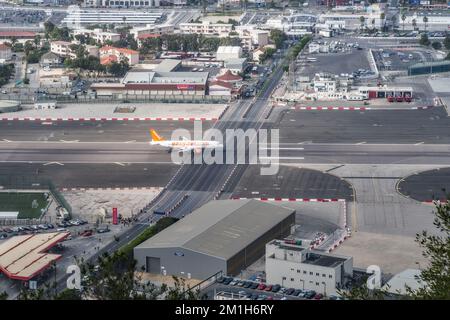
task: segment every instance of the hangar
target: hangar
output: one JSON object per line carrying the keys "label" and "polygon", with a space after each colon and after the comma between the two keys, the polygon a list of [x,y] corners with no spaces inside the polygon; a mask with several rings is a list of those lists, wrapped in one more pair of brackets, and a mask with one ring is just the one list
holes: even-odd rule
{"label": "hangar", "polygon": [[222,200],[212,201],[203,206],[176,223],[134,248],[134,257],[137,261],[137,268],[150,273],[160,273],[178,276],[186,276],[198,279],[205,279],[220,271],[230,275],[235,275],[264,255],[266,243],[276,238],[282,238],[290,234],[291,228],[295,222],[295,210],[282,207],[251,199],[244,200]]}

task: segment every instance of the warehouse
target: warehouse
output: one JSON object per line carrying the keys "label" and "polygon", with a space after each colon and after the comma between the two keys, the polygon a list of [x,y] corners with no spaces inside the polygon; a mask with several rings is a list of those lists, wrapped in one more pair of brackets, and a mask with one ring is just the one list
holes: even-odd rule
{"label": "warehouse", "polygon": [[230,275],[235,275],[264,255],[266,243],[276,238],[281,238],[289,235],[295,220],[295,210],[282,207],[251,199],[244,200],[219,200],[210,202],[138,246],[134,250],[134,257],[137,261],[137,268],[150,273],[160,273],[178,276],[184,275],[197,279],[204,279],[220,271]]}
{"label": "warehouse", "polygon": [[450,72],[450,61],[433,61],[435,62],[430,62],[418,63],[413,65],[408,68],[408,75],[410,76],[428,74],[446,72]]}

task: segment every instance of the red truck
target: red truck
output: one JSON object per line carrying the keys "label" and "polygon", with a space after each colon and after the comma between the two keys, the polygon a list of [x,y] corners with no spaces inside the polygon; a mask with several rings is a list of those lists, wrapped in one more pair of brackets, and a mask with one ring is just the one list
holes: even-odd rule
{"label": "red truck", "polygon": [[404,100],[403,96],[397,96],[396,99],[397,102],[403,102]]}
{"label": "red truck", "polygon": [[387,98],[388,102],[394,102],[394,100],[393,96],[390,96],[390,94]]}
{"label": "red truck", "polygon": [[411,96],[409,95],[405,95],[404,99],[406,103],[407,102],[411,102],[412,100]]}

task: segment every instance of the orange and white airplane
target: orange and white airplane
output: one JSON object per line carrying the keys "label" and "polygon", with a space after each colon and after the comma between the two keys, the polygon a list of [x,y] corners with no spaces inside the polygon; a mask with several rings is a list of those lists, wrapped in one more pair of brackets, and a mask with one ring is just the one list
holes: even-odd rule
{"label": "orange and white airplane", "polygon": [[204,149],[210,149],[221,148],[224,146],[217,141],[194,140],[190,140],[184,137],[182,140],[166,140],[162,137],[153,129],[151,129],[150,132],[152,140],[151,139],[150,145],[158,145],[170,148],[169,153],[173,149],[183,152],[190,151],[200,152]]}

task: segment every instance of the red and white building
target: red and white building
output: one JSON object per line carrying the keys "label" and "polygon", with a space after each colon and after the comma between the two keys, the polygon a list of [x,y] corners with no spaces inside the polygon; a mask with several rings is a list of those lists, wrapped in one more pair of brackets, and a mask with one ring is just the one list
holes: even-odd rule
{"label": "red and white building", "polygon": [[0,43],[4,43],[7,42],[11,43],[14,38],[18,43],[24,43],[29,40],[33,41],[36,35],[36,33],[35,32],[23,31],[0,31]]}
{"label": "red and white building", "polygon": [[105,46],[99,49],[101,64],[106,64],[101,61],[105,61],[107,65],[108,62],[117,61],[115,62],[127,61],[129,65],[134,65],[139,63],[139,52],[137,51],[125,48],[118,48],[110,46]]}

